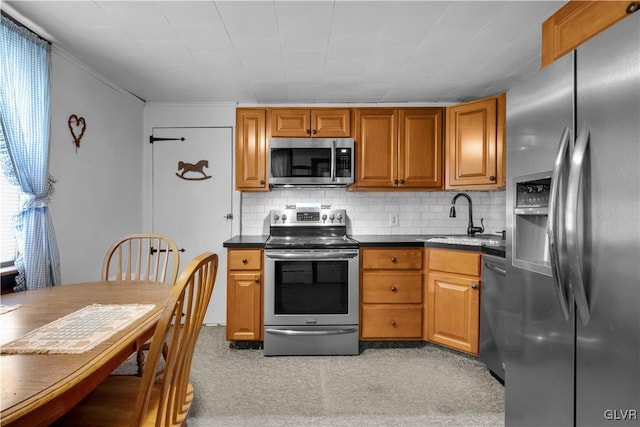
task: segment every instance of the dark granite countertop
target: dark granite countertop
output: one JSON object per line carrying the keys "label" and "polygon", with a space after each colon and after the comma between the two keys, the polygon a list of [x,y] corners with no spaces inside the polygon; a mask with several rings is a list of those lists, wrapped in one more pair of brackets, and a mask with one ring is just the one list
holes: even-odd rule
{"label": "dark granite countertop", "polygon": [[[371,248],[380,247],[429,247],[472,251],[476,251],[504,257],[505,255],[505,249],[504,245],[500,246],[476,245],[457,244],[438,242],[429,242],[425,240],[434,237],[442,237],[442,235],[354,235],[350,237],[357,241],[361,247],[367,247]],[[260,236],[235,236],[223,243],[223,246],[229,248],[263,248],[268,236],[262,235]],[[463,235],[451,236],[454,237],[467,237]],[[500,236],[495,236],[496,240],[500,240]]]}
{"label": "dark granite countertop", "polygon": [[[355,235],[350,237],[358,241],[361,247],[427,247],[462,250],[473,251],[477,251],[503,257],[505,256],[505,246],[472,245],[437,242],[428,242],[427,240],[433,237],[443,237],[443,235]],[[465,235],[453,235],[450,237],[468,237]],[[502,236],[493,236],[496,240],[500,240]]]}
{"label": "dark granite countertop", "polygon": [[255,235],[243,236],[237,235],[223,242],[223,247],[232,248],[263,248],[265,243],[269,236],[267,235]]}

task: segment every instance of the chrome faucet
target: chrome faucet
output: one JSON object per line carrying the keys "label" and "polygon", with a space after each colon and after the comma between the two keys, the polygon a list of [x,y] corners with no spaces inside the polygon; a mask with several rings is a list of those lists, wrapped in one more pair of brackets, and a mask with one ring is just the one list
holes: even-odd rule
{"label": "chrome faucet", "polygon": [[467,230],[467,235],[472,237],[476,233],[480,233],[484,232],[483,218],[481,218],[481,226],[476,228],[473,224],[472,201],[470,196],[465,193],[457,193],[453,198],[451,202],[450,212],[449,217],[454,219],[456,216],[455,203],[460,196],[464,197],[468,200],[468,204],[469,214],[468,216],[469,220]]}

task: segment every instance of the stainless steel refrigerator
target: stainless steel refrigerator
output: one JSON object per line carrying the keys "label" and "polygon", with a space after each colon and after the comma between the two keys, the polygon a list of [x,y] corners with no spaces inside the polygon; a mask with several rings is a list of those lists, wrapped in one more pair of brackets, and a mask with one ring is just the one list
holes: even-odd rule
{"label": "stainless steel refrigerator", "polygon": [[532,80],[507,92],[507,285],[506,290],[507,318],[505,385],[507,426],[640,426],[640,12],[626,18],[536,74]]}

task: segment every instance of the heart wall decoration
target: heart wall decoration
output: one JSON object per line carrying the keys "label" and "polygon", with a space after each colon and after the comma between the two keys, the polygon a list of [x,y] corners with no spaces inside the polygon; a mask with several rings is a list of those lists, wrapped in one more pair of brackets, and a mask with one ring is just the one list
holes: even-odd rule
{"label": "heart wall decoration", "polygon": [[75,113],[69,116],[68,122],[68,126],[72,135],[74,139],[74,143],[76,147],[76,152],[80,146],[80,142],[86,130],[86,123],[84,117],[78,117]]}

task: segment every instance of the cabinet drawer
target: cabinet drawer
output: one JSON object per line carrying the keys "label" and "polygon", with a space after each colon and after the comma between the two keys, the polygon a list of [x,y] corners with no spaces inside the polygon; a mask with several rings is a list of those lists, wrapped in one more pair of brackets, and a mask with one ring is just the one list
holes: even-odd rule
{"label": "cabinet drawer", "polygon": [[362,267],[365,269],[422,269],[422,248],[415,249],[401,248],[386,248],[384,249],[363,249],[361,254],[362,256]]}
{"label": "cabinet drawer", "polygon": [[422,303],[422,272],[387,272],[367,271],[363,273],[362,299],[362,303]]}
{"label": "cabinet drawer", "polygon": [[422,305],[364,305],[362,309],[362,321],[361,330],[363,339],[421,339],[422,335]]}
{"label": "cabinet drawer", "polygon": [[447,250],[429,249],[429,270],[434,270],[473,276],[480,276],[481,268],[481,254],[475,252],[451,250]]}
{"label": "cabinet drawer", "polygon": [[262,250],[245,250],[236,249],[228,251],[228,270],[260,270],[262,267]]}

